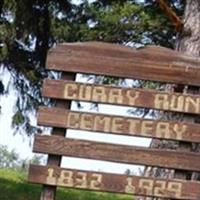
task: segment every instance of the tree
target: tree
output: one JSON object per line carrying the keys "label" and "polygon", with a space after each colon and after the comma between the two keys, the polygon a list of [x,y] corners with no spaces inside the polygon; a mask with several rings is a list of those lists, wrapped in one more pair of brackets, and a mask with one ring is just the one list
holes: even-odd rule
{"label": "tree", "polygon": [[[43,79],[48,76],[55,78],[55,74],[45,71],[45,62],[48,49],[58,42],[69,42],[94,40],[133,45],[138,44],[142,45],[151,43],[169,47],[172,47],[175,40],[175,32],[169,20],[162,13],[154,2],[150,1],[143,3],[141,1],[127,0],[108,1],[102,0],[91,3],[85,0],[81,3],[77,5],[71,1],[61,0],[56,1],[48,0],[43,1],[33,0],[22,0],[18,1],[12,0],[2,0],[0,6],[0,59],[1,67],[7,69],[11,75],[13,84],[17,92],[16,108],[13,117],[13,126],[17,132],[22,128],[26,134],[30,135],[37,132],[37,128],[31,125],[30,120],[30,113],[34,113],[37,106],[50,102],[44,100],[41,96],[41,84]],[[0,95],[5,92],[7,87],[0,80]]]}
{"label": "tree", "polygon": [[0,145],[0,168],[18,168],[19,166],[19,156],[14,150],[10,151],[8,150],[6,146]]}
{"label": "tree", "polygon": [[8,150],[7,146],[1,145],[0,146],[0,168],[9,168],[14,170],[18,170],[22,171],[27,172],[28,168],[30,164],[36,164],[38,165],[43,163],[44,159],[44,157],[40,155],[35,155],[31,158],[28,158],[24,159],[20,158],[19,154],[13,149],[12,150]]}

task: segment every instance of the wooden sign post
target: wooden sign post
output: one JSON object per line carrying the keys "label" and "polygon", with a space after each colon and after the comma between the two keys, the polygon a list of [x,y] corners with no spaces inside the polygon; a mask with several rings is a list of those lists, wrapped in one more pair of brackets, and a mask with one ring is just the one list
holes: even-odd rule
{"label": "wooden sign post", "polygon": [[57,103],[55,107],[50,108],[46,107],[40,107],[38,114],[38,124],[53,127],[53,131],[51,136],[44,135],[35,137],[33,151],[39,153],[44,153],[49,155],[47,166],[40,166],[30,165],[28,182],[43,184],[44,188],[41,196],[41,200],[55,200],[56,188],[57,186],[107,192],[111,192],[169,199],[200,200],[200,182],[188,181],[176,179],[161,179],[139,176],[130,176],[79,170],[60,168],[61,156],[68,156],[121,163],[138,164],[146,166],[152,166],[173,169],[200,172],[200,154],[192,152],[184,152],[173,150],[163,150],[104,143],[75,139],[71,139],[65,136],[66,129],[71,129],[112,134],[181,141],[199,143],[200,141],[200,125],[196,123],[190,123],[182,121],[173,121],[149,119],[144,119],[105,114],[98,114],[83,112],[79,112],[70,110],[70,101],[82,101],[124,106],[146,108],[181,113],[188,113],[196,115],[200,114],[200,95],[189,95],[174,93],[168,93],[156,90],[116,87],[105,85],[99,85],[80,83],[73,81],[76,73],[81,73],[147,80],[170,83],[200,86],[200,69],[196,67],[200,64],[200,59],[187,56],[171,50],[159,47],[149,47],[139,50],[112,44],[92,42],[86,43],[76,43],[59,45],[49,53],[47,64],[47,69],[60,71],[66,74],[59,80],[44,80],[43,89],[43,96],[55,99]]}

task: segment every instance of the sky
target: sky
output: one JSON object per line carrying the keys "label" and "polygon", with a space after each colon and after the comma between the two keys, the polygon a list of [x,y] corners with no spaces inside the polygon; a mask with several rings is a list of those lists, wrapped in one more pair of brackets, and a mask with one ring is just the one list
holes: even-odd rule
{"label": "sky", "polygon": [[[0,119],[0,145],[5,145],[7,146],[9,150],[16,149],[16,152],[19,153],[21,158],[31,157],[32,155],[29,140],[27,137],[17,134],[13,137],[13,131],[11,127],[12,123],[12,117],[14,110],[14,106],[16,99],[16,93],[11,87],[9,94],[4,95],[0,97],[0,104],[1,108]],[[0,68],[0,81],[1,79],[6,86],[10,78],[10,76],[7,72],[2,70],[2,68]]]}
{"label": "sky", "polygon": [[[0,145],[6,145],[10,151],[13,149],[18,153],[22,159],[30,158],[34,155],[32,152],[32,141],[28,137],[17,134],[13,137],[13,130],[11,129],[11,125],[14,106],[16,99],[16,92],[11,88],[9,95],[0,96],[0,104],[2,108],[0,116]],[[62,158],[62,166],[71,168],[87,170],[102,171],[116,173],[124,173],[128,168],[132,171],[137,174],[142,168],[138,166],[129,165],[125,164],[118,164],[109,162],[86,160],[87,159],[69,158]],[[102,142],[119,144],[126,145],[143,146],[147,146],[151,143],[149,139],[125,136],[122,136],[110,134],[94,133],[83,131],[67,130],[67,137],[80,139],[87,140],[92,140]],[[117,115],[130,116],[128,111],[131,107],[126,107],[98,104],[98,110],[94,109],[91,109],[91,103],[81,103],[81,109],[78,109],[75,102],[73,102],[71,110],[77,110],[91,112],[97,112],[107,114]],[[7,72],[0,70],[0,80],[3,80],[3,83],[6,85],[10,78]],[[78,82],[88,82],[88,78],[78,74],[77,79]],[[126,80],[127,84],[130,85],[133,83],[131,80]],[[94,79],[90,79],[89,82],[92,83]],[[36,121],[34,118],[33,121],[36,125]]]}

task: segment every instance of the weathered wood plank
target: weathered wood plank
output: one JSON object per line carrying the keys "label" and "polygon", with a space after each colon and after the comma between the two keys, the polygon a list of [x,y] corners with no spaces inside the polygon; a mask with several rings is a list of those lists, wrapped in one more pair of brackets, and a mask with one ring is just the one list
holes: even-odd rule
{"label": "weathered wood plank", "polygon": [[43,96],[52,98],[61,99],[75,100],[86,101],[90,101],[99,103],[103,103],[115,105],[132,106],[139,107],[150,108],[169,111],[189,113],[200,114],[200,96],[196,95],[188,95],[176,93],[169,93],[160,91],[144,89],[114,87],[103,85],[98,85],[81,83],[59,80],[53,80],[45,79],[43,86]]}
{"label": "weathered wood plank", "polygon": [[49,166],[39,166],[31,165],[29,169],[29,174],[28,181],[32,183],[37,183],[49,185],[54,186],[58,186],[70,188],[75,188],[89,190],[108,192],[121,193],[133,195],[138,195],[151,197],[170,198],[185,200],[198,200],[200,197],[200,183],[197,182],[177,180],[174,179],[170,180],[162,179],[158,179],[136,176],[129,176],[113,174],[96,172],[91,172],[79,170],[68,169]]}
{"label": "weathered wood plank", "polygon": [[162,150],[139,147],[121,145],[101,143],[99,142],[94,142],[83,140],[77,140],[68,138],[64,139],[58,136],[41,136],[37,135],[35,139],[33,151],[39,153],[44,153],[58,155],[77,157],[92,159],[97,159],[101,160],[117,162],[142,165],[155,166],[167,168],[186,170],[196,171],[200,171],[200,153],[181,152],[173,150]]}
{"label": "weathered wood plank", "polygon": [[157,138],[175,140],[182,141],[186,141],[198,143],[200,142],[200,125],[193,123],[187,123],[175,121],[154,120],[128,117],[116,116],[101,114],[97,114],[85,112],[78,112],[56,108],[40,107],[38,114],[38,124],[41,125],[53,127],[68,128],[72,129],[90,131],[97,132],[110,133],[123,135],[144,137],[151,138]]}
{"label": "weathered wood plank", "polygon": [[154,47],[141,48],[141,50],[137,50],[122,46],[113,44],[93,42],[89,42],[87,43],[67,43],[59,45],[49,53],[47,61],[47,68],[52,70],[65,71],[77,73],[82,73],[106,75],[126,78],[150,80],[180,84],[195,85],[200,86],[200,69],[196,66],[200,66],[200,58],[185,55],[169,49],[152,46]]}

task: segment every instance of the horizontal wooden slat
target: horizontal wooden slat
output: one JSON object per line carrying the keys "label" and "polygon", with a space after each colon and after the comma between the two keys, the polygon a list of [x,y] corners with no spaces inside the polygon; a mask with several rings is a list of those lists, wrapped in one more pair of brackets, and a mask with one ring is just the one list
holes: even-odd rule
{"label": "horizontal wooden slat", "polygon": [[141,79],[165,82],[181,84],[194,85],[200,86],[200,70],[198,67],[200,64],[200,58],[188,56],[169,49],[154,46],[152,47],[142,48],[139,50],[131,49],[131,48],[113,44],[93,42],[87,43],[67,43],[59,45],[50,51],[47,60],[47,68],[52,70],[65,71],[79,73],[98,74],[119,77],[137,79]]}
{"label": "horizontal wooden slat", "polygon": [[173,180],[157,179],[144,177],[134,176],[129,176],[113,174],[97,172],[92,172],[62,168],[55,167],[49,166],[39,166],[31,165],[29,169],[29,174],[28,181],[32,183],[37,183],[49,185],[54,186],[58,186],[70,188],[74,188],[104,192],[125,193],[123,194],[138,195],[152,197],[169,198],[185,200],[199,200],[200,194],[200,183],[196,182],[177,180],[171,179]]}
{"label": "horizontal wooden slat", "polygon": [[200,125],[193,123],[187,123],[175,121],[171,121],[153,120],[137,118],[107,115],[101,114],[97,114],[85,112],[78,112],[56,108],[40,107],[38,114],[38,124],[41,125],[54,127],[67,128],[81,130],[91,131],[98,132],[119,134],[124,135],[144,137],[151,138],[158,138],[175,140],[192,142],[199,143],[200,141]]}
{"label": "horizontal wooden slat", "polygon": [[77,157],[92,159],[97,159],[101,160],[117,162],[134,164],[163,167],[176,169],[196,171],[200,171],[200,154],[198,153],[181,152],[173,150],[166,150],[150,149],[141,147],[127,146],[123,145],[109,144],[97,142],[93,142],[84,140],[77,140],[68,138],[64,139],[58,136],[41,136],[37,135],[35,139],[33,151],[39,153],[46,153],[48,154],[59,155]]}
{"label": "horizontal wooden slat", "polygon": [[176,93],[168,93],[154,90],[142,89],[130,88],[114,87],[102,85],[98,85],[81,83],[59,80],[53,80],[45,79],[43,86],[43,96],[52,98],[61,99],[75,100],[86,101],[90,101],[100,103],[105,103],[115,105],[131,106],[149,108],[170,111],[189,113],[200,114],[200,96],[196,95],[188,95]]}

